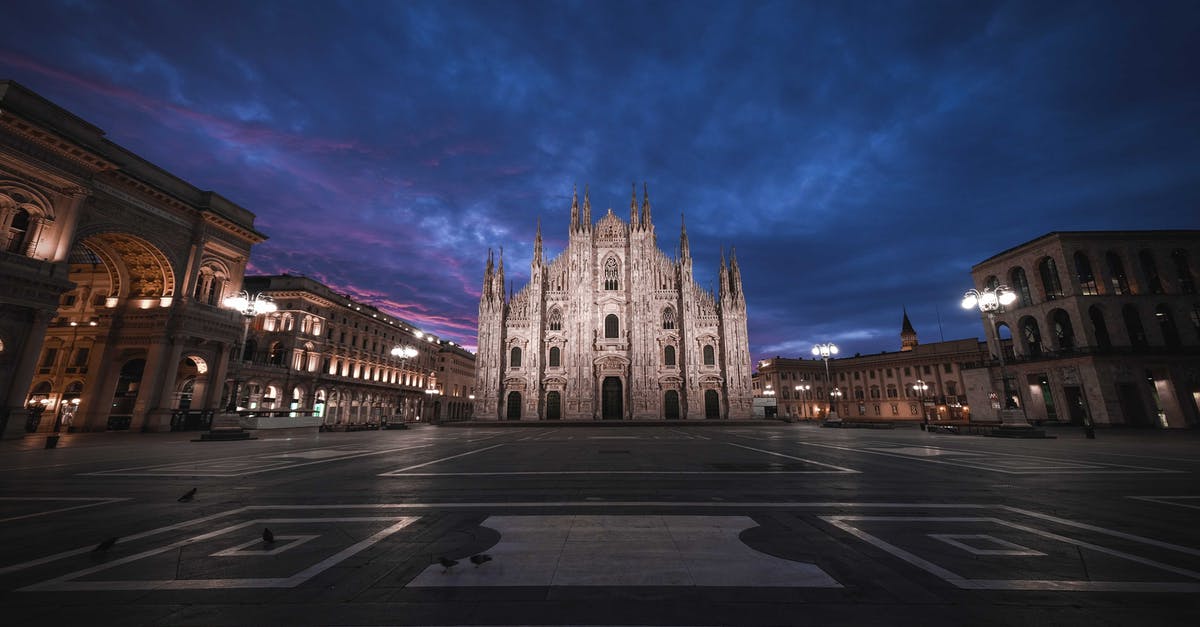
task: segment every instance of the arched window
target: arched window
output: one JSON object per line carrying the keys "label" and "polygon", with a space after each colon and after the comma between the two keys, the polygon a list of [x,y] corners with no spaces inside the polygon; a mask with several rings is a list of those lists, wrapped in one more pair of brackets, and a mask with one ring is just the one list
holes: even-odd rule
{"label": "arched window", "polygon": [[1071,351],[1075,346],[1075,339],[1069,315],[1067,312],[1061,309],[1055,309],[1051,316],[1057,349],[1061,351]]}
{"label": "arched window", "polygon": [[675,329],[675,310],[669,306],[664,309],[662,315],[662,329]]}
{"label": "arched window", "polygon": [[1144,347],[1148,345],[1148,341],[1139,314],[1135,305],[1131,304],[1126,304],[1122,310],[1122,314],[1129,339],[1132,346]]}
{"label": "arched window", "polygon": [[1120,256],[1112,251],[1106,252],[1106,261],[1109,269],[1110,279],[1114,295],[1125,295],[1131,293],[1126,273],[1123,262]]}
{"label": "arched window", "polygon": [[1179,289],[1181,294],[1196,294],[1195,282],[1191,272],[1187,252],[1182,249],[1176,249],[1171,253],[1172,261],[1175,267]]}
{"label": "arched window", "polygon": [[560,331],[562,328],[562,314],[561,309],[555,308],[550,311],[548,318],[548,328],[552,331]]}
{"label": "arched window", "polygon": [[24,254],[25,244],[25,235],[29,227],[30,219],[30,214],[23,209],[17,209],[11,221],[7,235],[8,239],[5,243],[5,251],[18,254]]}
{"label": "arched window", "polygon": [[1160,275],[1153,254],[1150,250],[1145,249],[1139,252],[1139,259],[1147,280],[1147,286],[1151,294],[1163,294],[1164,290]]}
{"label": "arched window", "polygon": [[513,368],[517,368],[521,367],[521,361],[522,355],[520,347],[513,347],[510,352],[510,360],[509,365]]}
{"label": "arched window", "polygon": [[1093,306],[1089,308],[1089,317],[1091,322],[1097,345],[1102,348],[1107,348],[1111,347],[1111,341],[1104,318],[1103,312],[1099,306]]}
{"label": "arched window", "polygon": [[1027,350],[1027,354],[1031,357],[1039,357],[1042,353],[1042,345],[1039,328],[1036,321],[1033,318],[1027,317],[1021,321],[1020,326],[1022,336]]}
{"label": "arched window", "polygon": [[549,351],[549,367],[560,367],[561,363],[561,352],[559,347],[551,347]]}
{"label": "arched window", "polygon": [[1074,260],[1077,277],[1082,295],[1098,295],[1097,286],[1092,268],[1088,256],[1081,251],[1074,253]]}
{"label": "arched window", "polygon": [[1019,303],[1021,307],[1033,306],[1034,302],[1025,271],[1020,267],[1016,267],[1011,272],[1011,281],[1019,297]]}
{"label": "arched window", "polygon": [[619,268],[617,260],[613,257],[609,257],[605,262],[604,273],[604,290],[615,290],[619,289]]}
{"label": "arched window", "polygon": [[703,349],[703,365],[715,365],[715,353],[714,349],[712,345],[705,345]]}
{"label": "arched window", "polygon": [[990,289],[995,290],[1000,284],[999,279],[995,275],[991,275],[984,280],[985,289]]}
{"label": "arched window", "polygon": [[285,350],[283,345],[279,342],[275,342],[271,344],[268,354],[268,363],[275,365],[283,365],[284,356]]}
{"label": "arched window", "polygon": [[669,366],[676,366],[676,355],[674,346],[669,345],[664,347],[664,365]]}
{"label": "arched window", "polygon": [[1180,346],[1180,337],[1170,309],[1168,305],[1164,303],[1157,306],[1155,310],[1155,316],[1158,321],[1165,345],[1169,347],[1176,347]]}
{"label": "arched window", "polygon": [[604,338],[619,338],[619,318],[614,314],[610,314],[605,317],[605,331]]}
{"label": "arched window", "polygon": [[1052,300],[1063,297],[1062,287],[1059,279],[1055,261],[1049,257],[1045,257],[1039,264],[1039,271],[1043,289],[1047,300]]}

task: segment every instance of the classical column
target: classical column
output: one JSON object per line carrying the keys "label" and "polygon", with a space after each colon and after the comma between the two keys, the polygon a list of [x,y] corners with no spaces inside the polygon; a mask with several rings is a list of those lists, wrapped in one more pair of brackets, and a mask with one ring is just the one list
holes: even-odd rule
{"label": "classical column", "polygon": [[29,228],[26,237],[25,249],[24,254],[28,257],[34,257],[37,251],[37,246],[40,241],[42,233],[45,227],[46,218],[38,216],[31,216],[29,222]]}
{"label": "classical column", "polygon": [[179,352],[175,342],[171,338],[152,343],[148,348],[146,362],[133,411],[130,427],[130,431],[155,430],[157,426],[154,422],[159,416],[150,414],[157,409],[161,392],[161,386],[167,370],[173,375],[177,367],[177,362],[169,363],[169,355]]}
{"label": "classical column", "polygon": [[25,407],[26,396],[31,386],[33,376],[42,348],[49,320],[53,312],[42,310],[33,310],[29,318],[28,332],[5,396],[7,406],[2,409],[8,418],[2,436],[5,439],[24,437],[27,414]]}

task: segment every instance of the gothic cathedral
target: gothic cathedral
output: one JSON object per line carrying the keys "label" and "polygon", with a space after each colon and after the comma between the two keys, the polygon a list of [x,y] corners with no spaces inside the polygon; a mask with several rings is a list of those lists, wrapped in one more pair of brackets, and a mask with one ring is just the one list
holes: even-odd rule
{"label": "gothic cathedral", "polygon": [[640,209],[634,188],[628,224],[610,211],[597,222],[592,223],[590,201],[586,192],[581,212],[577,196],[573,197],[568,248],[550,262],[543,261],[540,223],[533,250],[530,282],[514,295],[505,293],[503,250],[497,261],[489,250],[479,308],[476,402],[476,420],[629,420],[750,418],[752,398],[745,298],[735,252],[727,263],[722,252],[717,295],[695,284],[686,228],[681,228],[678,261],[658,250],[648,195],[644,189]]}

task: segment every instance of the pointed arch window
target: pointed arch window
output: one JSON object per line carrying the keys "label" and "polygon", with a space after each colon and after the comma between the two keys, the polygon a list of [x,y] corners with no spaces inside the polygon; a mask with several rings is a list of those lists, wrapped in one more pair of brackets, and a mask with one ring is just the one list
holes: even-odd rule
{"label": "pointed arch window", "polygon": [[561,351],[559,347],[551,347],[549,351],[549,359],[548,359],[550,367],[561,367]]}
{"label": "pointed arch window", "polygon": [[664,365],[669,366],[676,366],[676,354],[674,346],[667,345],[669,346],[664,347]]}
{"label": "pointed arch window", "polygon": [[1045,257],[1039,264],[1039,271],[1043,287],[1047,300],[1052,300],[1062,298],[1064,294],[1063,293],[1056,266],[1054,259],[1050,257]]}
{"label": "pointed arch window", "polygon": [[675,314],[675,310],[669,306],[663,310],[662,319],[662,329],[676,329]]}
{"label": "pointed arch window", "polygon": [[552,331],[562,331],[562,314],[561,309],[555,308],[550,311],[548,318],[548,328]]}
{"label": "pointed arch window", "polygon": [[1012,282],[1020,299],[1019,302],[1021,307],[1033,306],[1034,302],[1028,280],[1025,272],[1022,267],[1016,267],[1011,272]]}
{"label": "pointed arch window", "polygon": [[703,349],[703,361],[704,365],[710,366],[715,365],[715,353],[714,349],[712,345],[705,345]]}
{"label": "pointed arch window", "polygon": [[604,272],[604,290],[615,290],[619,289],[619,265],[615,257],[610,257],[605,261]]}
{"label": "pointed arch window", "polygon": [[1097,286],[1090,261],[1085,253],[1079,251],[1074,254],[1074,260],[1077,278],[1083,295],[1098,295]]}
{"label": "pointed arch window", "polygon": [[510,367],[515,368],[521,368],[522,353],[520,347],[513,347],[510,352],[510,358],[509,363]]}

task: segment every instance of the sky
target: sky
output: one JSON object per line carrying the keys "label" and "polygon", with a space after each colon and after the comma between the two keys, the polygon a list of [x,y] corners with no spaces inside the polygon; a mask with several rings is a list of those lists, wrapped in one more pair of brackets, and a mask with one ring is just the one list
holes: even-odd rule
{"label": "sky", "polygon": [[898,350],[905,309],[923,342],[983,336],[980,314],[959,308],[974,263],[1054,230],[1200,229],[1200,2],[947,2],[555,1],[161,1],[18,0],[6,3],[0,77],[15,80],[106,131],[108,138],[199,188],[215,191],[257,214],[256,227],[271,238],[253,249],[248,272],[304,274],[471,349],[487,249],[504,249],[506,275],[518,289],[527,281],[537,220],[550,258],[566,246],[572,188],[589,187],[595,220],[609,207],[627,220],[630,185],[647,183],[660,247],[673,256],[684,216],[699,285],[715,285],[721,250],[735,247],[746,292],[752,358],[805,357],[817,342],[835,342],[844,355]]}

